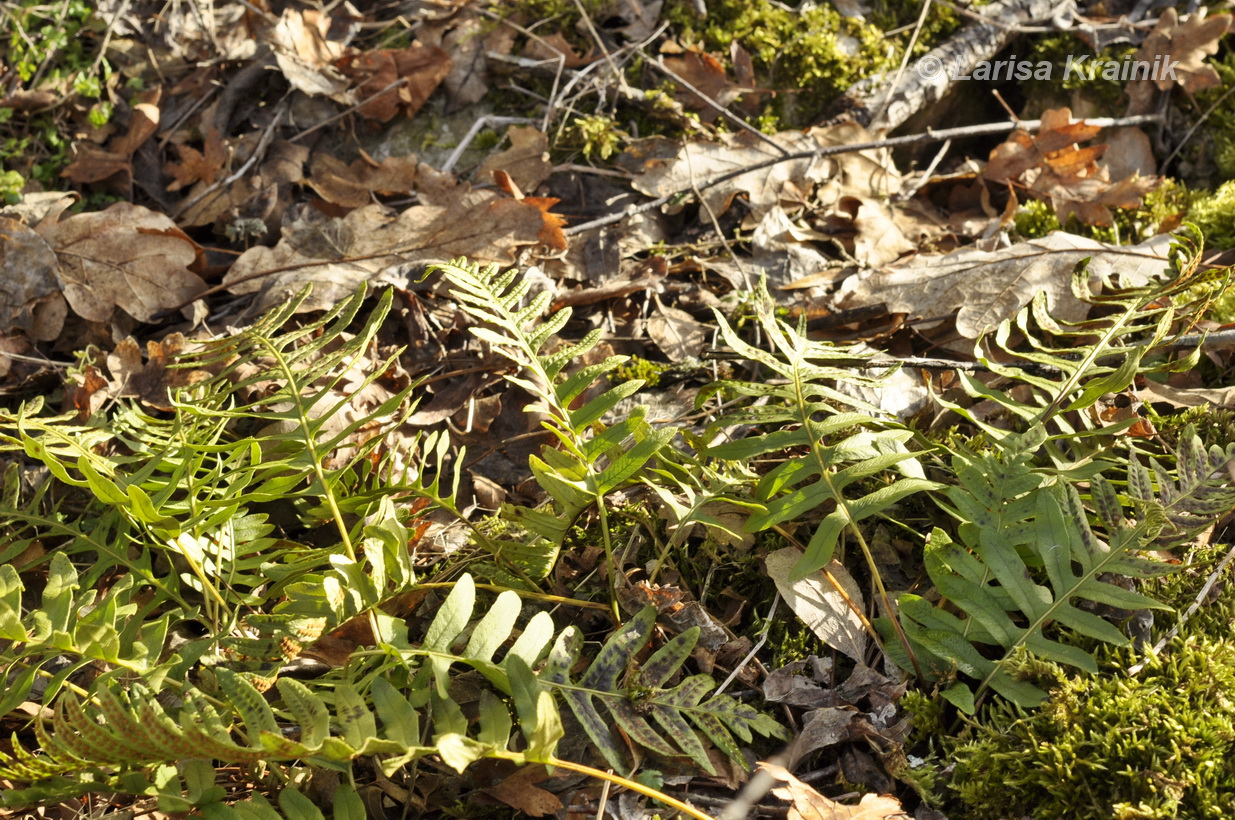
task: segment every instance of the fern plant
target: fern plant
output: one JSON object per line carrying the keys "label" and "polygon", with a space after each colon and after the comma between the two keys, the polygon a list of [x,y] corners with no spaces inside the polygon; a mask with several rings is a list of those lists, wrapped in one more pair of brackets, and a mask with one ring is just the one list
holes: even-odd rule
{"label": "fern plant", "polygon": [[[37,785],[0,796],[0,803],[15,806],[127,781],[132,789],[136,770],[205,756],[229,764],[312,759],[342,763],[378,754],[387,776],[420,756],[437,755],[458,771],[485,757],[568,768],[610,779],[662,799],[698,817],[703,815],[646,787],[554,755],[563,730],[555,698],[565,698],[609,764],[625,772],[631,767],[594,703],[597,698],[633,742],[657,754],[686,757],[713,774],[703,737],[745,766],[733,735],[749,741],[753,733],[787,739],[787,733],[773,720],[723,694],[705,698],[714,683],[706,676],[687,677],[670,690],[663,687],[679,672],[698,638],[697,628],[673,638],[636,671],[635,658],[648,641],[657,611],[649,606],[609,638],[576,682],[569,671],[579,663],[582,641],[576,627],[567,627],[554,642],[552,621],[543,611],[532,616],[498,661],[495,654],[510,641],[522,607],[515,591],[504,592],[474,626],[475,586],[465,574],[447,596],[419,646],[397,650],[401,666],[380,665],[322,690],[283,676],[277,680],[275,707],[243,676],[223,666],[215,670],[221,697],[215,698],[192,686],[181,690],[179,707],[169,707],[142,684],[97,689],[86,701],[72,692],[58,700],[50,731],[41,720],[34,725],[41,749],[34,753],[15,740],[11,753],[0,753],[0,776]],[[456,663],[477,670],[493,688],[482,695],[475,728],[449,693]],[[102,780],[65,779],[87,769]],[[651,715],[661,729],[656,730],[644,715]],[[512,734],[516,717],[521,735]]]}
{"label": "fern plant", "polygon": [[[1187,327],[1198,305],[1173,306],[1171,300],[1196,283],[1198,247],[1185,238],[1172,249],[1179,272],[1144,286],[1120,289],[1108,282],[1106,294],[1093,294],[1083,265],[1072,278],[1077,295],[1103,307],[1103,316],[1070,326],[1052,320],[1041,298],[996,330],[992,340],[1004,361],[986,357],[980,340],[977,352],[996,374],[1022,391],[988,385],[965,373],[959,374],[969,396],[997,404],[1020,421],[1021,432],[1000,429],[960,405],[943,402],[978,425],[995,446],[987,453],[956,447],[950,460],[956,483],[945,492],[939,506],[958,522],[955,539],[937,527],[931,534],[925,552],[928,575],[945,600],[934,606],[916,595],[904,594],[897,603],[914,654],[896,653],[906,669],[916,660],[934,681],[961,675],[978,681],[976,689],[960,678],[942,690],[947,699],[970,713],[988,687],[1023,707],[1039,703],[1046,693],[1008,674],[1007,663],[1022,648],[1044,659],[1096,672],[1094,656],[1079,646],[1048,638],[1045,630],[1063,626],[1090,639],[1123,646],[1130,640],[1114,625],[1097,614],[1104,605],[1118,611],[1165,608],[1153,599],[1112,582],[1118,578],[1145,579],[1171,571],[1172,565],[1136,557],[1138,549],[1174,547],[1235,508],[1235,492],[1222,468],[1230,448],[1215,448],[1207,454],[1190,427],[1183,434],[1178,461],[1178,485],[1167,469],[1153,461],[1157,493],[1148,472],[1136,458],[1121,457],[1106,443],[1136,420],[1108,426],[1086,413],[1104,394],[1126,390],[1136,376],[1189,368],[1195,364],[1197,351],[1177,361],[1160,353],[1181,322]],[[1105,473],[1125,474],[1129,498],[1121,500]],[[1014,367],[1017,359],[1054,370],[1055,376]],[[1122,511],[1127,500],[1136,507],[1135,520],[1129,521]],[[1028,346],[1012,344],[1014,328]],[[1106,539],[1096,536],[1091,525],[1100,524]]]}
{"label": "fern plant", "polygon": [[613,563],[613,548],[604,497],[618,488],[637,481],[647,466],[664,453],[676,431],[669,427],[655,428],[646,420],[646,408],[640,406],[610,425],[603,420],[622,400],[636,394],[645,381],[630,379],[587,399],[579,408],[573,406],[598,379],[619,367],[629,357],[611,356],[566,376],[566,367],[592,350],[600,338],[600,330],[591,331],[578,341],[549,352],[546,344],[567,325],[572,312],[566,307],[543,319],[551,297],[547,291],[528,299],[530,284],[512,271],[501,274],[496,266],[484,268],[461,260],[434,268],[445,277],[464,312],[479,323],[470,330],[521,369],[506,378],[536,398],[524,411],[537,414],[556,441],[528,462],[537,481],[552,501],[553,511],[521,507],[506,508],[503,516],[521,525],[535,538],[532,544],[507,538],[496,545],[496,555],[535,581],[546,577],[568,532],[585,509],[596,511],[600,537],[609,561]]}

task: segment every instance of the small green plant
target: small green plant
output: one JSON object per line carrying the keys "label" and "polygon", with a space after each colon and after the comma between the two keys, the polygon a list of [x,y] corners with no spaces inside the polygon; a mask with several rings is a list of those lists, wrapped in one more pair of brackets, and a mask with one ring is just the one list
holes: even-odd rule
{"label": "small green plant", "polygon": [[569,131],[575,141],[580,145],[584,156],[590,159],[607,160],[620,150],[621,144],[630,136],[619,128],[616,121],[610,117],[602,115],[587,115],[575,118],[571,124]]}

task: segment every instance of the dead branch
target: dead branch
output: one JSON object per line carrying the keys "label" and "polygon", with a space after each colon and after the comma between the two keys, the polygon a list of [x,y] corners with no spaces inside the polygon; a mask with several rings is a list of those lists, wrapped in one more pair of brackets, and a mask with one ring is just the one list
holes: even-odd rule
{"label": "dead branch", "polygon": [[[679,190],[642,204],[565,229],[563,233],[569,237],[619,222],[628,217],[652,210],[693,192],[710,188],[753,171],[771,167],[779,163],[801,159],[818,158],[877,149],[944,141],[957,138],[1005,133],[1018,128],[1036,132],[1041,126],[1041,120],[990,123],[939,130],[930,129],[922,133],[846,145],[829,146],[810,151],[791,152],[701,181],[694,186]],[[1103,128],[1130,126],[1161,122],[1162,116],[1155,114],[1116,118],[1088,118],[1083,122]]]}
{"label": "dead branch", "polygon": [[868,78],[855,85],[832,106],[840,118],[851,119],[873,130],[893,130],[918,111],[941,100],[956,76],[966,76],[981,62],[991,59],[1003,49],[1021,26],[1050,19],[1058,14],[1062,6],[1071,6],[1070,0],[1002,0],[984,8],[981,22],[968,25],[946,42],[905,66],[891,80],[885,75]]}

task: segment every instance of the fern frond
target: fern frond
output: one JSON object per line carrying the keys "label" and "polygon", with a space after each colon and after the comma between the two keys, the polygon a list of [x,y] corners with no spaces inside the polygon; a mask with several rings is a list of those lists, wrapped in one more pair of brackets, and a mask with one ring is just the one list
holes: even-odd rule
{"label": "fern frond", "polygon": [[1195,426],[1190,424],[1181,432],[1176,460],[1178,479],[1173,478],[1169,470],[1156,459],[1149,460],[1153,475],[1134,455],[1130,460],[1127,485],[1130,496],[1146,505],[1158,506],[1167,521],[1154,539],[1158,547],[1168,549],[1183,543],[1235,509],[1235,490],[1227,467],[1235,458],[1235,444],[1228,444],[1225,449],[1215,445],[1206,450],[1196,432]]}
{"label": "fern frond", "polygon": [[[1119,629],[1090,610],[1097,603],[1125,609],[1166,608],[1155,600],[1104,580],[1109,576],[1147,578],[1170,570],[1167,566],[1136,558],[1129,553],[1146,545],[1162,524],[1151,515],[1134,525],[1126,523],[1109,483],[1098,474],[1091,479],[1096,505],[1103,510],[1110,538],[1106,544],[1094,534],[1074,486],[1051,482],[1031,466],[1031,456],[1041,442],[1041,427],[1038,433],[1008,438],[1008,450],[983,454],[961,451],[953,461],[959,484],[946,493],[962,523],[958,529],[961,542],[954,542],[940,529],[933,530],[925,554],[927,572],[950,608],[934,607],[917,596],[902,596],[899,605],[905,631],[939,675],[955,669],[980,681],[975,693],[964,681],[954,684],[944,695],[967,711],[973,711],[975,700],[988,687],[1022,706],[1033,706],[1045,696],[1038,688],[1009,676],[1000,665],[1022,646],[1041,658],[1093,672],[1098,668],[1093,657],[1083,649],[1048,638],[1042,630],[1055,623],[1109,644],[1124,645],[1129,641]],[[993,661],[989,658],[991,647],[999,653]]]}

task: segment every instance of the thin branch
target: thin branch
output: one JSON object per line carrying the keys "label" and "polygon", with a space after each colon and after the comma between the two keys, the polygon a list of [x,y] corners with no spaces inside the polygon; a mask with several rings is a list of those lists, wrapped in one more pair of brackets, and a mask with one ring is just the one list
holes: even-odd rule
{"label": "thin branch", "polygon": [[[1019,129],[1033,132],[1041,127],[1041,120],[1024,120],[983,124],[938,130],[930,129],[922,133],[846,145],[828,146],[809,151],[792,152],[717,175],[694,185],[665,195],[637,206],[630,206],[620,212],[604,216],[566,229],[563,234],[570,236],[586,232],[617,223],[629,217],[655,209],[691,192],[693,188],[705,190],[754,171],[772,167],[783,162],[804,159],[815,159],[848,153],[936,142],[959,138],[1004,133]],[[1077,121],[1101,128],[1134,126],[1162,122],[1161,114],[1113,118],[1090,118]]]}

